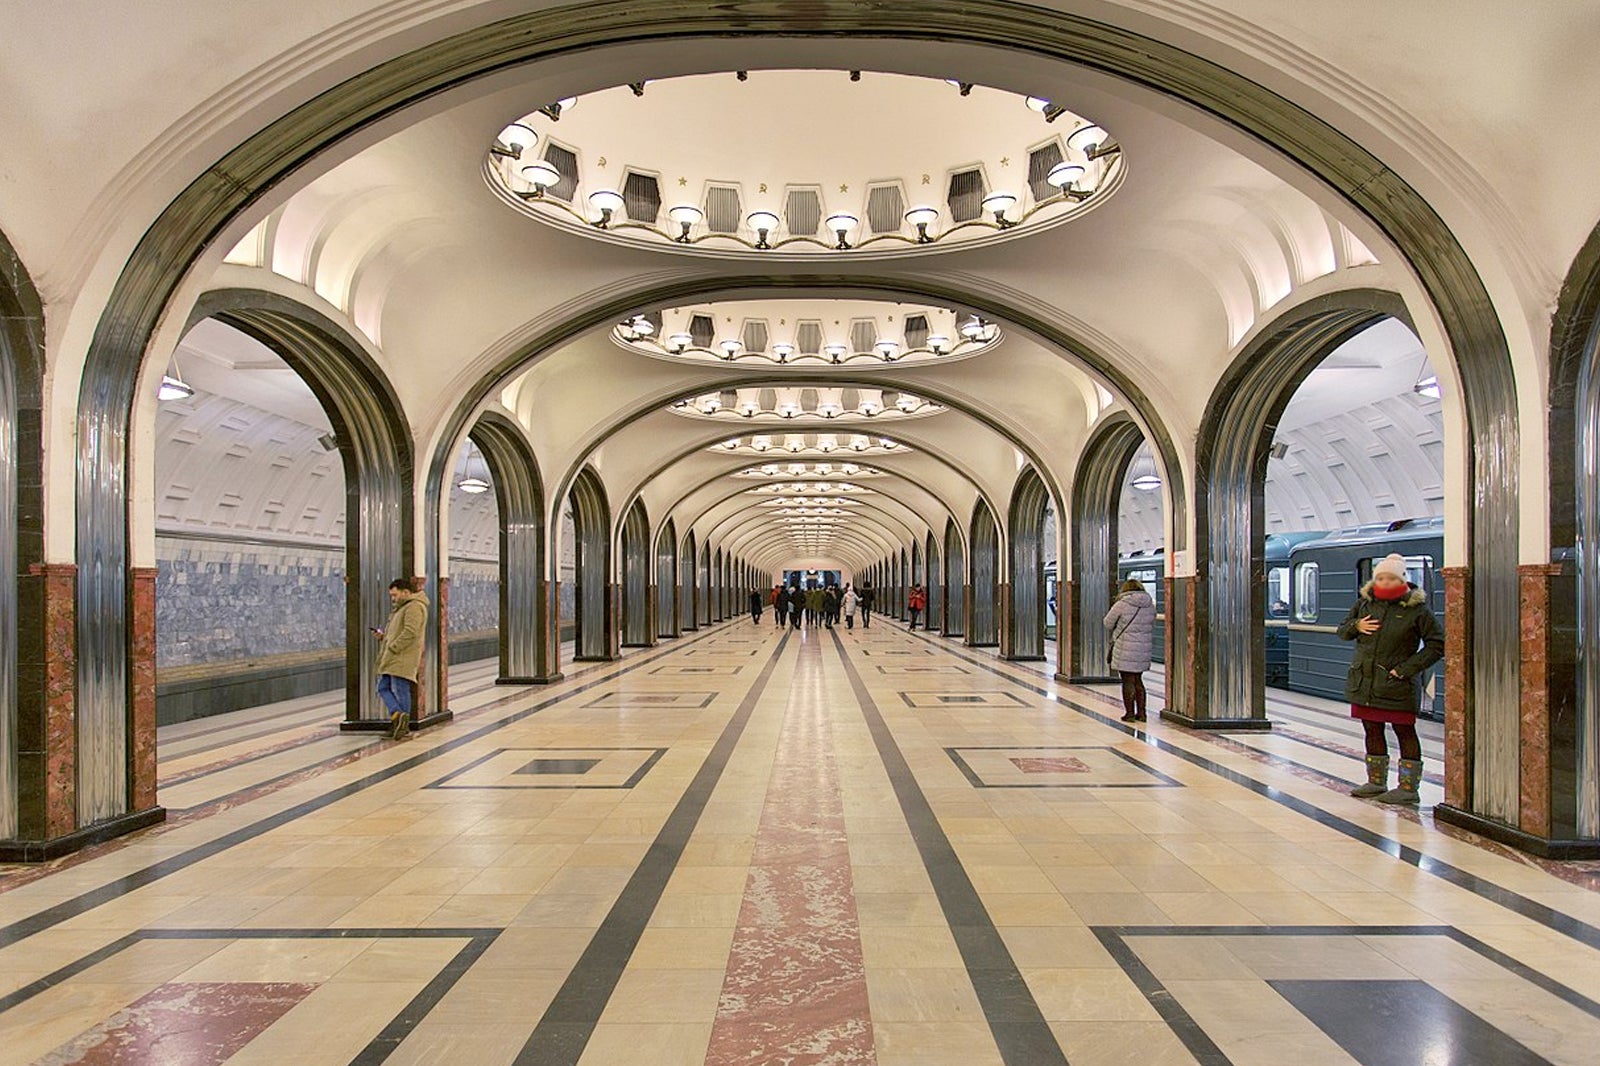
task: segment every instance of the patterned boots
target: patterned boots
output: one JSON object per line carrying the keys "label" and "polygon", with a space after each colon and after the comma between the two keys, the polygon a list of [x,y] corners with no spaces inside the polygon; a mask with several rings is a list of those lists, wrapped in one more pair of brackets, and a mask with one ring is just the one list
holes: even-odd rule
{"label": "patterned boots", "polygon": [[1419,805],[1419,788],[1422,776],[1423,765],[1421,761],[1401,758],[1399,762],[1397,787],[1376,797],[1377,802],[1398,805]]}
{"label": "patterned boots", "polygon": [[1363,798],[1383,795],[1387,790],[1387,777],[1390,760],[1387,755],[1377,756],[1368,754],[1366,761],[1368,777],[1367,782],[1351,791],[1350,795]]}

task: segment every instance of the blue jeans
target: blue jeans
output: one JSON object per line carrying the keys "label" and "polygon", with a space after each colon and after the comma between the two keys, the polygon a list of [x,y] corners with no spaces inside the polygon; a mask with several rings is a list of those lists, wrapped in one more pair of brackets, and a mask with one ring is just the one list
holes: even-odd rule
{"label": "blue jeans", "polygon": [[393,675],[383,674],[378,677],[377,692],[390,714],[398,712],[410,714],[412,707],[412,683],[406,679]]}

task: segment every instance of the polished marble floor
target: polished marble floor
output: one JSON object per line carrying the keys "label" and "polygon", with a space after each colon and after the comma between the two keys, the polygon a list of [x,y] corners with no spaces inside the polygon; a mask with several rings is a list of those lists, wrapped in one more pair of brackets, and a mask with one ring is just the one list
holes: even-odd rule
{"label": "polished marble floor", "polygon": [[1272,734],[1204,737],[1158,721],[1126,726],[1110,689],[1057,685],[1039,664],[1017,664],[879,619],[870,630],[778,632],[769,624],[725,623],[609,663],[581,663],[553,687],[496,687],[489,662],[452,671],[454,721],[403,742],[337,732],[337,706],[321,696],[163,729],[159,756],[168,824],[43,869],[0,868],[0,1051],[6,1063],[879,1064],[1446,1064],[1595,1063],[1600,1032],[1600,864],[1541,864],[1434,824],[1425,807],[1438,798],[1438,733],[1428,734],[1424,811],[1393,810],[1344,795],[1360,774],[1359,735],[1331,704],[1277,693]]}

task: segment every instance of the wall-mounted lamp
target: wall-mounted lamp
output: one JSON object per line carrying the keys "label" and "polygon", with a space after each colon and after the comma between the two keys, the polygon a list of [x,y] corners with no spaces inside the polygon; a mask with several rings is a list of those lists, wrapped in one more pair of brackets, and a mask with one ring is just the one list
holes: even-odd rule
{"label": "wall-mounted lamp", "polygon": [[623,197],[613,190],[597,190],[589,195],[588,199],[590,204],[600,212],[600,218],[593,223],[600,228],[606,228],[610,223],[614,215],[622,210],[625,202]]}
{"label": "wall-mounted lamp", "polygon": [[690,244],[690,234],[692,227],[700,222],[705,214],[696,205],[684,204],[669,209],[669,217],[681,226],[681,233],[675,240],[679,243]]}
{"label": "wall-mounted lamp", "polygon": [[828,217],[825,222],[828,230],[836,235],[838,242],[835,247],[839,250],[846,250],[850,248],[848,241],[848,235],[858,224],[858,220],[855,216],[845,213],[838,213]]}
{"label": "wall-mounted lamp", "polygon": [[769,234],[777,229],[779,218],[774,212],[762,210],[750,213],[746,221],[757,234],[758,239],[756,245],[757,249],[768,249],[772,246],[768,241]]}
{"label": "wall-mounted lamp", "polygon": [[547,191],[561,181],[561,174],[553,165],[543,160],[520,168],[523,178],[533,187],[531,195],[535,199],[544,197]]}
{"label": "wall-mounted lamp", "polygon": [[917,206],[906,212],[904,216],[905,220],[914,226],[917,232],[916,242],[920,244],[931,243],[933,239],[928,232],[929,227],[939,218],[939,209],[929,206]]}
{"label": "wall-mounted lamp", "polygon": [[538,135],[531,127],[521,123],[512,123],[504,128],[499,135],[496,144],[490,148],[494,154],[520,159],[522,154],[537,143]]}
{"label": "wall-mounted lamp", "polygon": [[1018,197],[1014,194],[1003,191],[997,191],[990,194],[982,200],[981,206],[984,211],[993,214],[996,225],[1000,228],[1008,228],[1015,224],[1006,218],[1006,212],[1017,203]]}

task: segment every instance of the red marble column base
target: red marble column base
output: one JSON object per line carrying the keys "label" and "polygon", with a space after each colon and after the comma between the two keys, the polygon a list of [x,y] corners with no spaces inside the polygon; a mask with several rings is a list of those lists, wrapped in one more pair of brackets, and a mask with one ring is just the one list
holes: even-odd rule
{"label": "red marble column base", "polygon": [[1562,574],[1560,563],[1519,566],[1521,628],[1519,829],[1546,838],[1551,832],[1550,772],[1551,718],[1550,666],[1552,631],[1550,622],[1551,582]]}
{"label": "red marble column base", "polygon": [[1202,637],[1198,616],[1201,593],[1199,576],[1167,576],[1165,593],[1166,616],[1164,628],[1167,701],[1161,716],[1192,727],[1197,720],[1197,692],[1202,682],[1202,665],[1201,661]]}
{"label": "red marble column base", "polygon": [[130,572],[131,620],[130,675],[131,680],[129,733],[131,810],[140,811],[155,807],[157,783],[156,760],[156,584],[157,570],[153,568],[134,568]]}
{"label": "red marble column base", "polygon": [[1440,572],[1445,584],[1445,628],[1446,644],[1444,664],[1445,682],[1445,805],[1464,810],[1470,807],[1471,755],[1472,746],[1471,725],[1468,719],[1468,691],[1471,673],[1470,629],[1472,617],[1470,567],[1444,567]]}

